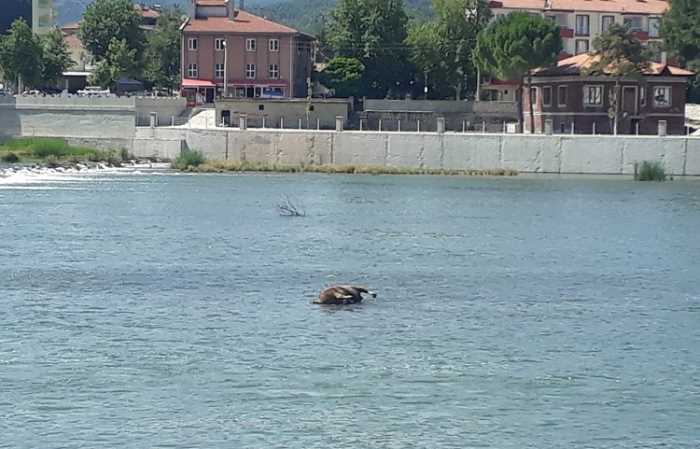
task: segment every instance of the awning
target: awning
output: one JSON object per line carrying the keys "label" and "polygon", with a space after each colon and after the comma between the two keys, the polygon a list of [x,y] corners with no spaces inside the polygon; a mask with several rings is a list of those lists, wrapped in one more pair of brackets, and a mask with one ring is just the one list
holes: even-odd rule
{"label": "awning", "polygon": [[[287,87],[288,84],[286,80],[278,79],[280,80],[267,80],[236,79],[232,80],[229,80],[229,86],[233,85],[237,86],[260,87]],[[222,85],[224,83],[219,83]]]}
{"label": "awning", "polygon": [[183,78],[181,84],[182,88],[213,88],[217,86],[211,81],[207,80],[191,79]]}

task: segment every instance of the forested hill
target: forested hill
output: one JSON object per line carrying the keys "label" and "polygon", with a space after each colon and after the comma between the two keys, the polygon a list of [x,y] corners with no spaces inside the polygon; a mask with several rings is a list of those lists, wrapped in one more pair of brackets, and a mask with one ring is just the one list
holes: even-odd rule
{"label": "forested hill", "polygon": [[[324,21],[329,15],[337,0],[246,0],[246,7],[252,12],[303,31],[315,34],[319,32]],[[85,9],[93,0],[53,0],[58,13],[59,25],[78,20]],[[432,5],[431,0],[404,0],[409,15],[418,19],[429,18],[432,13]],[[188,0],[142,0],[141,3],[152,4],[159,4],[163,6],[176,5],[186,8]]]}

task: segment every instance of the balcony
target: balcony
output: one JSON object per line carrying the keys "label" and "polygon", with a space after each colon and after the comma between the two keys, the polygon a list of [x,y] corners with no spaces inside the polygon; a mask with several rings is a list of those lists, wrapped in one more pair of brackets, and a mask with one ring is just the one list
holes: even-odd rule
{"label": "balcony", "polygon": [[574,30],[570,28],[561,25],[560,30],[560,36],[563,38],[573,38],[574,36]]}

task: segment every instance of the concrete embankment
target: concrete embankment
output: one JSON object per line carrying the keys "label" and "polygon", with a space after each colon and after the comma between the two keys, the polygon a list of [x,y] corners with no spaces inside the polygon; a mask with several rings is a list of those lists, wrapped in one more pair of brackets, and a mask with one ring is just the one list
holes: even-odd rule
{"label": "concrete embankment", "polygon": [[588,174],[633,174],[635,163],[643,161],[661,161],[669,174],[700,176],[700,138],[679,136],[625,136],[541,135],[415,132],[380,132],[250,129],[241,131],[233,128],[202,129],[183,127],[137,127],[138,118],[156,112],[156,121],[162,126],[164,119],[184,112],[184,99],[75,99],[18,97],[10,98],[0,98],[0,138],[16,136],[46,136],[66,138],[70,144],[83,145],[104,149],[125,148],[138,157],[154,157],[174,159],[185,149],[199,150],[210,160],[246,161],[288,165],[315,164],[378,166],[446,170],[513,170],[523,173]]}
{"label": "concrete embankment", "polygon": [[700,176],[700,139],[683,137],[621,136],[559,136],[492,134],[365,132],[348,131],[232,130],[195,130],[168,128],[137,128],[133,142],[133,153],[139,157],[175,158],[184,149],[200,150],[208,159],[263,162],[281,164],[319,164],[362,165],[457,170],[463,169],[482,170],[504,169],[527,173],[586,174],[614,174],[633,175],[635,164],[645,160],[662,162],[669,174]]}

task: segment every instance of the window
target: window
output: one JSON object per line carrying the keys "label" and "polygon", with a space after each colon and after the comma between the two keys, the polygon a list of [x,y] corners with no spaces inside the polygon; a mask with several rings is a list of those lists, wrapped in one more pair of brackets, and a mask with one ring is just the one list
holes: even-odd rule
{"label": "window", "polygon": [[272,52],[278,52],[279,50],[279,40],[277,39],[271,39],[268,41],[269,47],[269,51]]}
{"label": "window", "polygon": [[279,77],[279,66],[276,64],[270,64],[269,66],[269,70],[268,74],[270,79],[278,79]]}
{"label": "window", "polygon": [[603,102],[603,87],[598,85],[599,86],[592,86],[588,85],[584,87],[584,106],[601,106]]}
{"label": "window", "polygon": [[197,64],[189,64],[188,66],[187,73],[189,78],[197,78],[198,76],[198,69]]}
{"label": "window", "polygon": [[535,87],[531,87],[530,92],[530,100],[531,100],[533,105],[536,105],[538,101],[537,98],[537,88]]}
{"label": "window", "polygon": [[188,49],[191,51],[196,51],[198,48],[198,39],[196,38],[189,38],[188,41]]}
{"label": "window", "polygon": [[567,103],[567,86],[559,86],[558,89],[558,106],[563,107],[565,107]]}
{"label": "window", "polygon": [[655,107],[671,107],[671,88],[666,86],[662,87],[653,87],[653,99]]}
{"label": "window", "polygon": [[588,36],[590,34],[589,21],[589,15],[576,15],[576,35],[584,36]]}
{"label": "window", "polygon": [[256,50],[256,39],[254,39],[248,38],[250,39],[246,39],[246,51],[251,52],[255,52]]}
{"label": "window", "polygon": [[224,65],[222,64],[218,64],[218,62],[215,66],[215,77],[219,79],[223,79],[224,75]]}
{"label": "window", "polygon": [[225,47],[225,39],[221,38],[216,38],[215,41],[215,50],[218,51],[223,51]]}
{"label": "window", "polygon": [[565,14],[555,14],[546,16],[546,17],[551,20],[559,26],[562,27],[567,27],[568,25],[567,15]]}
{"label": "window", "polygon": [[660,31],[661,19],[657,17],[653,17],[648,19],[649,37],[652,38],[659,38],[660,36]]}
{"label": "window", "polygon": [[578,39],[580,40],[576,40],[576,44],[575,53],[577,54],[588,53],[589,49],[589,42],[588,40]]}
{"label": "window", "polygon": [[624,18],[623,22],[626,27],[628,27],[629,30],[634,31],[641,31],[643,30],[642,23],[642,17],[636,16],[629,16]]}
{"label": "window", "polygon": [[640,102],[640,106],[644,107],[645,105],[646,107],[647,100],[646,95],[646,91],[645,87],[640,87],[639,90]]}
{"label": "window", "polygon": [[542,105],[545,106],[551,106],[552,98],[552,88],[549,86],[547,86],[542,88]]}
{"label": "window", "polygon": [[613,16],[602,16],[601,28],[601,32],[603,32],[603,33],[607,32],[611,25],[615,23],[615,17]]}
{"label": "window", "polygon": [[256,77],[256,68],[255,64],[246,64],[246,79],[255,79]]}

